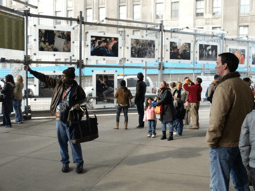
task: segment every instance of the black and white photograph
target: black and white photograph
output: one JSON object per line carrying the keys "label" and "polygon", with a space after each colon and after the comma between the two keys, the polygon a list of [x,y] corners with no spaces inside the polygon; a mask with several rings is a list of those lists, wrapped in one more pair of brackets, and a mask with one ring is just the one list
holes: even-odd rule
{"label": "black and white photograph", "polygon": [[184,42],[180,42],[170,41],[170,60],[191,60],[191,43]]}
{"label": "black and white photograph", "polygon": [[255,67],[255,47],[252,47],[251,50],[251,59],[252,57],[251,65],[249,66],[254,67]]}
{"label": "black and white photograph", "polygon": [[52,30],[42,29],[38,29],[38,38],[39,52],[45,51],[50,52],[66,52],[70,53],[71,51],[71,31]]}
{"label": "black and white photograph", "polygon": [[246,66],[246,48],[244,47],[245,48],[239,47],[233,47],[229,46],[228,48],[228,52],[230,52],[236,55],[239,60],[239,66],[244,67]]}
{"label": "black and white photograph", "polygon": [[90,54],[91,56],[112,57],[119,57],[119,53],[118,55],[119,49],[119,38],[108,36],[91,36],[90,41]]}
{"label": "black and white photograph", "polygon": [[101,73],[103,74],[96,74],[96,104],[113,104],[114,102],[114,75],[112,74],[107,74]]}
{"label": "black and white photograph", "polygon": [[135,39],[131,38],[131,50],[130,48],[131,54],[131,58],[143,58],[152,59],[156,58],[155,40],[139,39]]}
{"label": "black and white photograph", "polygon": [[217,61],[218,49],[218,45],[216,44],[198,44],[198,61],[203,61],[207,62],[205,61],[212,62]]}

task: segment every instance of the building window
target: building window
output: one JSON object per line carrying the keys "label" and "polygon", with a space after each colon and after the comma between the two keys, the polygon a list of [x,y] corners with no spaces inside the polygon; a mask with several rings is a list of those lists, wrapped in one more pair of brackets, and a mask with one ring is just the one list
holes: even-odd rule
{"label": "building window", "polygon": [[[61,11],[55,11],[55,16],[59,16],[60,18],[61,14]],[[55,23],[57,25],[61,25],[61,20],[56,20]]]}
{"label": "building window", "polygon": [[119,9],[119,19],[126,19],[126,6],[120,6]]}
{"label": "building window", "polygon": [[140,18],[141,13],[140,12],[140,5],[134,5],[134,20],[139,20]]}
{"label": "building window", "polygon": [[196,16],[203,16],[204,14],[204,0],[196,0]]}
{"label": "building window", "polygon": [[6,0],[0,0],[0,5],[5,6],[6,6]]}
{"label": "building window", "polygon": [[239,29],[239,37],[247,37],[248,35],[248,26],[240,26]]}
{"label": "building window", "polygon": [[241,0],[240,3],[240,14],[245,14],[249,13],[249,8],[250,4],[249,1],[251,0]]}
{"label": "building window", "polygon": [[133,35],[138,36],[140,36],[140,30],[133,30]]}
{"label": "building window", "polygon": [[177,0],[176,2],[172,2],[171,5],[171,18],[178,18],[179,16],[179,3]]}
{"label": "building window", "polygon": [[99,20],[101,21],[105,19],[105,8],[99,8]]}
{"label": "building window", "polygon": [[163,3],[157,3],[156,6],[156,19],[162,19],[163,18],[164,8]]}
{"label": "building window", "polygon": [[88,22],[92,22],[92,9],[86,9],[86,21]]}
{"label": "building window", "polygon": [[221,15],[221,0],[213,0],[213,15]]}
{"label": "building window", "polygon": [[[67,17],[72,18],[73,16],[73,11],[71,10],[67,10]],[[67,21],[68,26],[69,25],[72,25],[72,21]]]}
{"label": "building window", "polygon": [[221,27],[212,27],[212,30],[216,32],[213,32],[213,34],[220,34],[216,31],[221,31]]}
{"label": "building window", "polygon": [[[43,25],[43,18],[38,18],[38,25]],[[41,15],[44,13],[40,12],[37,14]]]}

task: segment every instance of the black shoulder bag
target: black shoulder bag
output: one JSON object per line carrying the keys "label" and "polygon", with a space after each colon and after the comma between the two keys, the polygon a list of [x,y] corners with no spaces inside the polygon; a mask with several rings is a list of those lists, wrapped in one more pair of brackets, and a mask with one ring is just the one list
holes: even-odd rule
{"label": "black shoulder bag", "polygon": [[[90,118],[86,107],[81,107],[81,110],[75,111],[77,120],[73,122],[70,123],[69,128],[71,142],[74,144],[91,141],[99,137],[98,132],[98,126],[96,114],[94,118]],[[86,115],[86,120],[82,120],[82,115],[83,117],[84,111]]]}

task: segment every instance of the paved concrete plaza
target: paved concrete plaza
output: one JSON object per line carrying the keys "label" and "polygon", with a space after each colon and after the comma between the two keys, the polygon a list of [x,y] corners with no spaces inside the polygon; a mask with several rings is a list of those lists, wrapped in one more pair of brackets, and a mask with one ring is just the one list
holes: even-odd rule
{"label": "paved concrete plaza", "polygon": [[[190,130],[188,125],[185,125],[183,136],[179,137],[174,137],[174,141],[160,140],[161,133],[160,124],[158,120],[157,133],[157,138],[147,138],[147,123],[145,129],[135,129],[138,119],[137,113],[131,112],[129,115],[129,130],[123,130],[124,120],[123,114],[120,118],[120,130],[114,130],[115,120],[115,114],[98,114],[99,130],[99,138],[91,142],[83,143],[82,148],[85,172],[82,175],[75,172],[75,164],[72,163],[72,157],[70,165],[71,171],[68,173],[61,173],[60,152],[56,136],[55,123],[55,119],[35,119],[27,121],[23,124],[13,124],[13,128],[8,128],[0,127],[0,191],[74,191],[85,191],[89,190],[94,191],[204,191],[209,190],[210,172],[209,150],[205,138],[206,132],[209,122],[209,107],[201,107],[200,112],[200,130]],[[231,190],[234,190],[231,184]]]}

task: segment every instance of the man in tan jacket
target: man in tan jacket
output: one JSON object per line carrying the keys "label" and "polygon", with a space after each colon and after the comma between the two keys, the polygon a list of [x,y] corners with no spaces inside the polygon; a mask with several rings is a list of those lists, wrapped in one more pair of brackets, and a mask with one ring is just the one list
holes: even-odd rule
{"label": "man in tan jacket", "polygon": [[216,86],[212,104],[210,122],[206,137],[207,142],[210,148],[210,158],[211,166],[210,164],[211,178],[210,189],[212,190],[229,191],[229,184],[230,176],[235,189],[244,191],[249,190],[249,187],[247,175],[245,168],[242,163],[240,152],[238,146],[241,126],[247,114],[252,111],[253,105],[253,94],[250,88],[239,78],[240,74],[235,70],[238,68],[239,60],[233,53],[223,53],[218,56],[216,68],[217,72],[222,79],[220,81]]}

